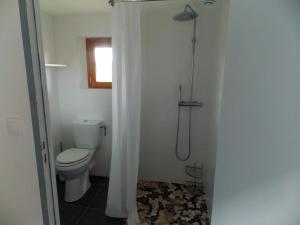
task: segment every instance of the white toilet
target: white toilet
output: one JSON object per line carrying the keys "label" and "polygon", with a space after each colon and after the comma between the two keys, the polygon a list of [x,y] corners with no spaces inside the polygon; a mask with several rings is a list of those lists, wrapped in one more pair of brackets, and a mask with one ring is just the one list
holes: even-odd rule
{"label": "white toilet", "polygon": [[56,169],[61,176],[65,179],[65,195],[64,199],[68,202],[72,202],[80,199],[86,192],[90,186],[89,176],[89,172],[92,166],[92,160],[95,152],[100,145],[103,137],[103,133],[102,130],[103,126],[103,122],[98,120],[77,120],[72,122],[73,136],[76,144],[76,148],[72,148],[64,151],[59,154],[56,158]]}

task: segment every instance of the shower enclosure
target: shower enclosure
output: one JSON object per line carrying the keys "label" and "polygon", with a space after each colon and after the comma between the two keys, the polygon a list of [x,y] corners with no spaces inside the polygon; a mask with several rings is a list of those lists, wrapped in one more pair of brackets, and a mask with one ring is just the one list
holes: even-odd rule
{"label": "shower enclosure", "polygon": [[[191,181],[189,175],[194,178],[201,178],[197,176],[203,171],[198,167],[206,163],[206,150],[209,146],[209,109],[202,108],[203,104],[198,100],[205,99],[205,106],[210,104],[211,92],[206,88],[210,86],[213,69],[211,63],[214,59],[206,54],[216,40],[212,38],[204,39],[205,35],[209,36],[212,32],[211,27],[217,26],[217,22],[210,27],[204,23],[217,14],[213,7],[206,8],[203,1],[192,0],[168,1],[128,1],[122,0],[116,1],[112,0],[108,2],[116,9],[136,5],[141,6],[140,25],[140,33],[129,33],[135,37],[141,36],[141,94],[140,145],[136,154],[140,154],[140,158],[134,157],[135,161],[139,159],[139,175],[137,185],[137,208],[141,222],[157,221],[183,223],[183,221],[208,223],[208,214],[204,194],[201,190],[190,188],[188,181],[195,185],[195,180]],[[110,168],[115,168],[124,175],[115,180],[112,173],[110,179],[115,181],[111,183],[110,188],[127,185],[127,192],[122,199],[131,201],[133,195],[128,195],[128,186],[124,180],[128,174],[137,174],[136,163],[127,151],[119,150],[119,156],[117,152],[113,153],[113,157],[118,157],[121,164],[127,163],[125,169],[119,165],[113,165],[118,161],[114,160]],[[129,41],[126,45],[118,43],[123,34],[127,38],[127,33],[120,32],[118,37],[113,37],[116,41],[120,52],[129,50],[134,44]],[[126,30],[131,30],[125,22],[121,12],[118,18],[114,23],[120,23]],[[177,201],[179,211],[174,211],[175,204],[170,201],[172,195]],[[128,133],[124,137],[124,144],[132,130],[123,126]],[[189,211],[198,213],[192,213],[187,217],[180,212]],[[192,205],[188,206],[184,203],[195,201]],[[179,85],[179,101],[175,100],[178,92]],[[123,105],[117,107],[124,107],[126,102],[121,101]],[[110,189],[111,199],[114,192]],[[209,4],[215,1],[204,1]],[[109,198],[108,205],[112,206]],[[174,155],[174,146],[177,151]],[[112,82],[119,84],[118,80]],[[132,209],[127,208],[127,213]],[[119,96],[120,100],[125,96]],[[127,214],[125,209],[123,216]],[[128,60],[129,65],[133,62]],[[153,192],[153,196],[148,194]],[[137,117],[132,120],[140,119]],[[127,66],[126,62],[123,66]]]}

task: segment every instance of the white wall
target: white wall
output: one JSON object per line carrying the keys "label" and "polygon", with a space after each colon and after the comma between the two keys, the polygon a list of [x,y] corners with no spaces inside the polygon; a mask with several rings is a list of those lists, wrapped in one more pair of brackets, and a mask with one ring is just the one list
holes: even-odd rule
{"label": "white wall", "polygon": [[300,90],[299,86],[300,82],[300,0],[267,0],[263,1],[257,0],[231,0],[229,19],[228,45],[226,55],[226,60],[222,109],[214,195],[212,225],[283,225],[300,225],[300,165],[299,161],[300,131]]}
{"label": "white wall", "polygon": [[[1,32],[0,39],[0,127],[0,141],[1,145],[0,150],[1,155],[0,160],[0,176],[1,180],[0,191],[0,224],[7,225],[14,225],[18,224],[27,225],[42,225],[42,216],[39,189],[35,157],[35,148],[34,144],[28,93],[24,58],[19,15],[18,4],[18,0],[2,0],[0,3],[0,28]],[[20,135],[16,135],[7,129],[7,117],[18,117],[19,121]]]}
{"label": "white wall", "polygon": [[42,12],[41,14],[42,32],[43,39],[44,53],[44,57],[45,63],[50,63],[48,64],[55,63],[55,50],[54,41],[53,22],[53,17],[50,15],[46,13]]}
{"label": "white wall", "polygon": [[[213,169],[213,164],[207,163],[206,159],[210,153],[210,125],[212,118],[212,112],[216,90],[214,83],[219,72],[216,66],[219,62],[216,57],[219,50],[220,16],[221,6],[205,7],[187,0],[188,1],[176,1],[168,4],[154,3],[143,4],[142,19],[143,70],[142,93],[142,121],[140,177],[144,179],[177,182],[184,182],[189,178],[185,175],[184,166],[196,163],[207,166],[206,179],[207,186],[211,187],[211,176]],[[78,117],[102,118],[108,126],[108,135],[104,140],[101,150],[97,152],[95,167],[92,174],[105,176],[109,175],[111,147],[111,90],[87,90],[84,44],[84,37],[111,36],[111,16],[109,12],[100,14],[57,16],[53,17],[53,26],[55,53],[55,62],[67,64],[68,68],[56,70],[57,76],[51,76],[57,79],[58,86],[59,110],[62,132],[61,138],[65,149],[74,146],[71,129],[71,121]],[[177,115],[178,87],[181,82],[183,86],[183,95],[186,100],[189,89],[190,67],[192,58],[191,54],[192,22],[176,22],[172,20],[173,16],[182,11],[186,3],[190,3],[199,13],[197,38],[198,37],[196,61],[195,86],[194,98],[205,103],[205,107],[193,111],[193,129],[192,156],[190,160],[184,163],[178,161],[175,156],[175,146]],[[183,119],[181,125],[183,129],[180,146],[181,154],[187,149],[187,110],[183,109]]]}
{"label": "white wall", "polygon": [[[184,166],[197,162],[199,166],[205,164],[209,149],[211,113],[214,95],[216,90],[212,90],[217,74],[216,64],[218,63],[216,56],[218,51],[218,34],[220,6],[207,7],[188,1],[181,1],[144,11],[142,18],[143,64],[142,109],[142,122],[140,176],[145,179],[175,182],[184,182],[190,179],[184,172]],[[192,139],[192,154],[190,160],[183,162],[178,161],[175,156],[175,147],[177,119],[178,89],[179,84],[183,83],[183,98],[187,101],[189,90],[189,83],[191,70],[192,48],[191,42],[193,25],[192,21],[188,22],[175,22],[172,18],[184,9],[185,3],[190,3],[199,14],[197,29],[197,42],[194,90],[194,99],[204,103],[204,108],[193,108]],[[188,141],[187,137],[188,129],[187,125],[188,109],[182,109],[182,137],[180,147],[181,157],[187,152]]]}
{"label": "white wall", "polygon": [[[218,62],[216,56],[218,49],[218,37],[220,18],[220,7],[204,7],[189,0],[172,2],[167,5],[159,3],[151,3],[143,4],[142,21],[143,66],[142,101],[142,121],[140,177],[144,179],[177,182],[185,182],[188,178],[184,172],[184,165],[192,164],[196,162],[200,165],[205,164],[205,159],[209,153],[210,143],[210,132],[211,112],[215,93],[214,84],[218,71],[215,66]],[[75,146],[71,131],[71,121],[77,117],[83,117],[102,118],[108,126],[108,135],[104,140],[101,150],[97,152],[95,167],[92,174],[105,176],[109,175],[111,147],[111,90],[90,90],[86,88],[86,76],[84,45],[84,37],[111,36],[111,13],[102,13],[102,14],[58,16],[53,17],[53,25],[55,52],[55,59],[57,63],[67,64],[68,68],[57,70],[59,106],[62,132],[62,138],[64,149]],[[179,84],[183,83],[183,93],[185,100],[188,94],[188,88],[190,75],[191,55],[192,22],[176,22],[172,20],[173,16],[184,9],[186,3],[192,4],[199,13],[198,26],[198,39],[196,60],[195,89],[194,95],[197,100],[204,102],[205,108],[195,109],[193,113],[193,136],[192,157],[188,162],[182,163],[177,160],[174,153],[176,132],[178,91]],[[187,144],[187,112],[185,108],[182,114],[183,140],[180,145],[181,151],[186,150]]]}
{"label": "white wall", "polygon": [[[50,122],[52,137],[52,142],[54,150],[54,156],[56,157],[60,152],[60,143],[62,140],[61,136],[61,132],[59,106],[58,85],[58,81],[57,68],[46,67],[46,75],[48,95],[49,108],[50,118]],[[56,63],[55,50],[54,40],[53,21],[53,17],[45,13],[42,13],[41,17],[42,31],[44,51],[44,58],[46,64]]]}
{"label": "white wall", "polygon": [[101,149],[97,151],[95,156],[96,162],[92,173],[96,175],[109,176],[111,149],[111,90],[103,89],[86,89],[87,70],[84,66],[85,55],[84,42],[85,37],[111,36],[111,17],[109,13],[103,13],[101,14],[62,16],[55,16],[53,21],[56,59],[57,63],[67,64],[67,68],[57,70],[59,106],[62,134],[62,140],[64,149],[74,147],[74,141],[72,136],[71,121],[77,118],[99,118],[104,121],[108,128],[108,135],[104,138]]}
{"label": "white wall", "polygon": [[225,47],[225,37],[227,29],[228,16],[228,12],[229,0],[223,0],[222,2],[218,2],[214,7],[218,7],[218,12],[212,20],[218,25],[215,28],[215,33],[211,33],[209,37],[215,41],[214,49],[210,49],[212,50],[214,55],[211,62],[215,71],[211,75],[211,81],[212,85],[211,88],[210,93],[212,97],[211,104],[210,116],[209,141],[209,149],[206,153],[204,163],[204,176],[205,190],[207,201],[208,208],[210,213],[212,212],[212,206],[215,175],[216,157],[217,153],[218,141],[218,136],[220,117],[222,94],[223,79],[224,75]]}

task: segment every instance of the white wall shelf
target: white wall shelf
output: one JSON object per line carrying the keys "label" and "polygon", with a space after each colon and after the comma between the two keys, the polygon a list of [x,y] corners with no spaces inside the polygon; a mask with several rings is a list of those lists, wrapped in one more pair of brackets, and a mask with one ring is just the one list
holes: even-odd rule
{"label": "white wall shelf", "polygon": [[61,64],[46,64],[44,65],[48,68],[63,68],[67,67],[67,65]]}

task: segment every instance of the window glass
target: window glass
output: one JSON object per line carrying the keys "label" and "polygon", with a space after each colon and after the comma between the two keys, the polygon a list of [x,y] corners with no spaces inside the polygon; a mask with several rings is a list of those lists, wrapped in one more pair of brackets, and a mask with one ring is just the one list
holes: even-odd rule
{"label": "window glass", "polygon": [[112,82],[112,48],[110,47],[96,47],[95,49],[95,53],[96,73],[96,82]]}

